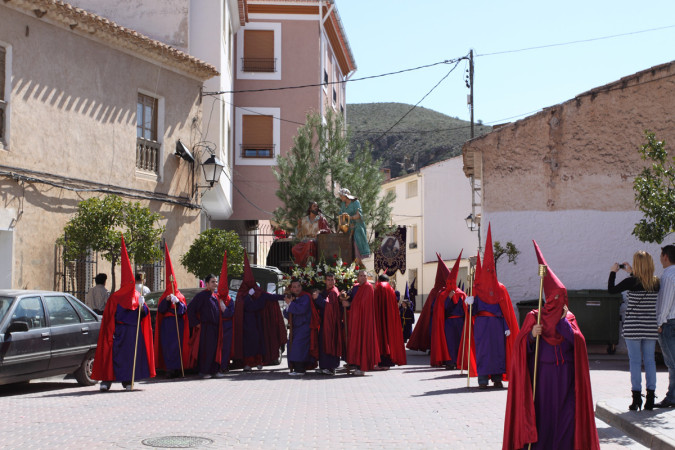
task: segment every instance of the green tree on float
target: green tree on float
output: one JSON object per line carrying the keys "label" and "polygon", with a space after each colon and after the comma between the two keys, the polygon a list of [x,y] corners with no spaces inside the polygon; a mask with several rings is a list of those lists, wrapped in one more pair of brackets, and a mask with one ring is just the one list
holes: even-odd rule
{"label": "green tree on float", "polygon": [[164,251],[160,248],[160,238],[166,228],[157,224],[163,217],[137,202],[126,202],[116,195],[108,195],[102,198],[95,197],[79,202],[76,214],[65,226],[59,242],[64,245],[64,259],[73,260],[80,258],[89,251],[99,252],[104,259],[111,262],[112,291],[116,288],[115,268],[119,260],[121,244],[121,234],[123,233],[130,258],[137,264],[146,264],[161,260]]}
{"label": "green tree on float", "polygon": [[204,279],[209,274],[219,275],[222,265],[224,252],[227,251],[228,265],[228,275],[240,275],[243,271],[243,267],[244,249],[236,232],[219,229],[209,229],[200,233],[197,239],[193,242],[188,251],[180,259],[181,264],[191,273],[200,279]]}
{"label": "green tree on float", "polygon": [[369,233],[368,237],[372,249],[377,245],[376,236],[383,236],[392,231],[391,220],[391,204],[395,197],[393,193],[389,192],[381,196],[381,187],[384,177],[380,170],[381,162],[373,160],[370,147],[366,146],[359,148],[351,156],[349,148],[349,137],[345,130],[343,117],[329,110],[324,122],[319,114],[308,114],[305,125],[299,128],[292,147],[287,155],[278,158],[274,173],[279,183],[279,190],[275,193],[284,205],[274,210],[274,220],[288,231],[292,231],[297,224],[297,220],[305,215],[310,201],[316,201],[334,229],[337,224],[341,201],[335,196],[339,188],[348,188],[360,201]]}
{"label": "green tree on float", "polygon": [[635,194],[635,201],[638,208],[645,216],[635,225],[632,234],[642,242],[661,243],[675,228],[675,169],[673,165],[675,158],[669,157],[666,148],[666,141],[656,139],[655,134],[649,131],[645,131],[646,143],[640,147],[639,152],[643,160],[651,162],[650,166],[645,167],[634,180],[633,187]]}

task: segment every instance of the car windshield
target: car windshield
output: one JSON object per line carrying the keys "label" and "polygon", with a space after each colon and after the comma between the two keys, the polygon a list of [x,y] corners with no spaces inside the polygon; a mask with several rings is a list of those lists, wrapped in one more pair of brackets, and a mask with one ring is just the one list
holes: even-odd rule
{"label": "car windshield", "polygon": [[9,309],[11,304],[14,299],[13,297],[4,297],[0,296],[0,322],[2,322],[4,318],[4,317]]}

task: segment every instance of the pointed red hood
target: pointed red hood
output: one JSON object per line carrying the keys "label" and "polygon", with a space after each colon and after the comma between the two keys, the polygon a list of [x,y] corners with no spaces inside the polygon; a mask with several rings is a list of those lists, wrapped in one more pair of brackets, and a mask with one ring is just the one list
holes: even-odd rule
{"label": "pointed red hood", "polygon": [[247,254],[248,253],[244,252],[244,266],[242,282],[238,290],[237,297],[247,295],[249,290],[256,287],[255,279],[248,260]]}
{"label": "pointed red hood", "polygon": [[442,290],[446,285],[446,281],[450,273],[446,265],[442,259],[440,254],[436,253],[438,261],[437,264],[437,269],[435,281],[434,288],[438,290]]}
{"label": "pointed red hood", "polygon": [[110,296],[116,304],[120,305],[126,309],[133,310],[138,309],[138,300],[140,295],[136,290],[132,267],[125,243],[123,234],[121,237],[121,277],[120,288]]}
{"label": "pointed red hood", "polygon": [[[477,275],[474,283],[475,291],[474,295],[478,296],[483,301],[490,304],[500,303],[501,297],[501,290],[498,285],[495,267],[490,224],[489,224],[482,267],[480,270],[480,279]],[[478,264],[476,273],[478,274],[478,268],[481,264]]]}
{"label": "pointed red hood", "polygon": [[178,288],[174,271],[170,257],[168,247],[165,242],[165,290],[159,299],[162,299],[171,294],[175,295],[182,302],[186,304],[185,298]]}
{"label": "pointed red hood", "polygon": [[535,250],[539,264],[545,265],[547,269],[543,282],[544,294],[546,301],[541,312],[541,323],[543,326],[542,334],[545,340],[553,345],[558,344],[562,338],[556,331],[556,326],[558,322],[562,317],[563,307],[568,304],[567,290],[560,280],[556,276],[546,262],[537,243],[533,240]]}
{"label": "pointed red hood", "polygon": [[448,290],[457,290],[457,280],[459,268],[460,263],[463,250],[461,250],[459,254],[451,271],[450,272],[446,281],[446,286]]}
{"label": "pointed red hood", "polygon": [[[477,256],[476,265],[474,273],[474,278],[473,285],[475,286],[476,282],[479,280],[481,272],[482,272],[481,267],[482,269],[480,254],[478,251]],[[474,289],[472,285],[472,290],[471,295],[474,295]]]}
{"label": "pointed red hood", "polygon": [[229,305],[231,299],[229,295],[228,274],[227,259],[227,251],[225,251],[221,268],[218,285],[217,293],[217,297],[225,302],[226,305]]}

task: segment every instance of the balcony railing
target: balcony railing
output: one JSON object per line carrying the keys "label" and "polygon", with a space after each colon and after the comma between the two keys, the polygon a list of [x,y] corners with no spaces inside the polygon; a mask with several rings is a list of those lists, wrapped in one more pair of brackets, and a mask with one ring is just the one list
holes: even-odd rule
{"label": "balcony railing", "polygon": [[7,105],[6,101],[0,100],[0,143],[4,142],[5,138],[6,115],[5,113]]}
{"label": "balcony railing", "polygon": [[242,157],[249,158],[273,158],[274,156],[275,144],[264,144],[260,145],[252,144],[241,144],[241,153]]}
{"label": "balcony railing", "polygon": [[137,138],[136,168],[142,170],[157,173],[159,172],[159,161],[161,144],[155,141],[142,138]]}
{"label": "balcony railing", "polygon": [[272,73],[277,71],[276,66],[276,58],[245,58],[241,58],[242,62],[242,70],[245,72],[267,72]]}

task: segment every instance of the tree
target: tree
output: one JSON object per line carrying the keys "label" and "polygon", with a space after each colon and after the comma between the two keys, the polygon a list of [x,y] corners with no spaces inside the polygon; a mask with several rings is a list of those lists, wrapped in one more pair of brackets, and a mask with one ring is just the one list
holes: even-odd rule
{"label": "tree", "polygon": [[219,229],[209,229],[200,233],[197,239],[193,242],[188,251],[180,259],[181,264],[191,273],[201,279],[203,279],[209,274],[213,274],[218,275],[222,266],[224,252],[227,251],[228,266],[228,275],[238,275],[242,273],[243,267],[244,249],[236,232]]}
{"label": "tree", "polygon": [[666,142],[657,140],[654,133],[645,130],[646,143],[639,148],[642,160],[651,161],[651,166],[645,167],[634,180],[633,186],[636,204],[645,217],[635,224],[632,234],[643,242],[661,243],[675,228],[675,170],[673,166],[675,158],[669,157],[666,148]]}
{"label": "tree", "polygon": [[151,263],[161,259],[163,252],[158,242],[166,227],[157,225],[162,216],[135,202],[125,202],[117,195],[109,195],[103,198],[93,197],[78,203],[78,209],[75,215],[64,227],[64,233],[58,241],[64,245],[64,259],[71,260],[80,258],[89,251],[100,252],[102,257],[111,263],[112,291],[116,288],[115,268],[120,256],[121,236],[124,232],[126,246],[131,259],[137,264]]}
{"label": "tree", "polygon": [[380,171],[381,161],[373,161],[370,147],[366,146],[357,149],[352,157],[350,153],[349,136],[345,133],[343,117],[329,110],[324,122],[319,114],[309,114],[305,125],[299,128],[294,140],[294,145],[286,156],[279,156],[274,173],[279,183],[279,189],[276,194],[284,204],[273,212],[275,221],[288,231],[292,231],[301,217],[305,216],[309,203],[315,200],[331,223],[336,227],[340,208],[340,202],[336,195],[339,188],[347,188],[360,199],[366,223],[369,229],[369,240],[373,248],[376,244],[376,236],[383,236],[390,232],[391,203],[394,198],[393,192],[380,197],[381,184],[384,178]]}
{"label": "tree", "polygon": [[498,261],[502,256],[506,255],[509,263],[517,264],[517,256],[521,253],[511,241],[507,242],[505,247],[502,247],[500,241],[495,241],[493,245],[494,250],[493,251],[494,260],[496,265]]}

